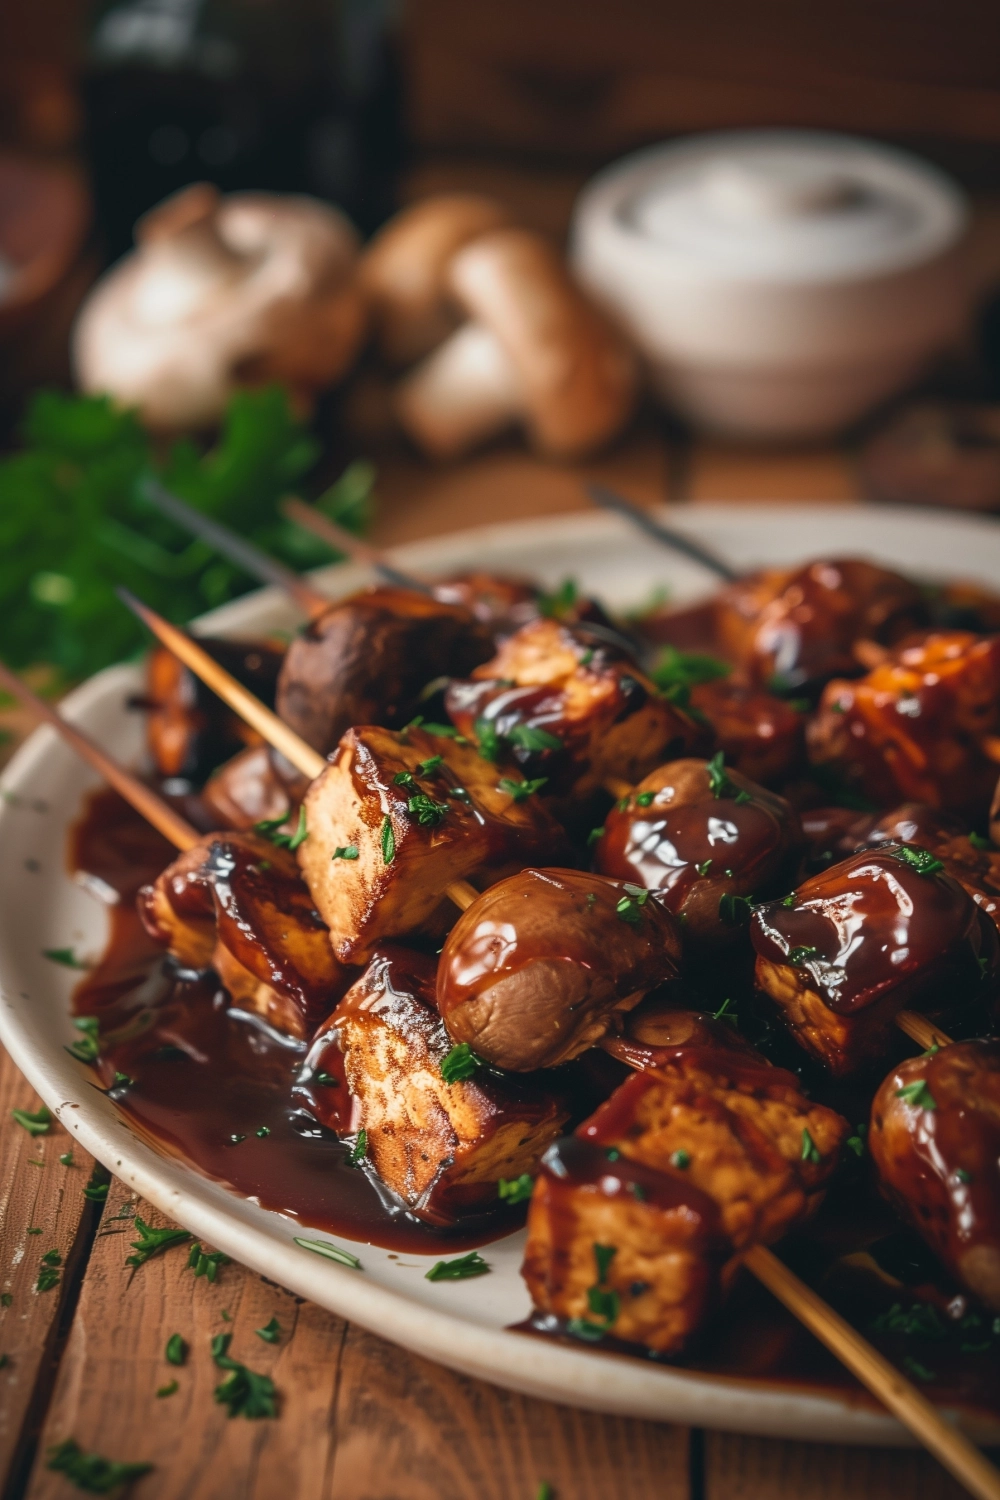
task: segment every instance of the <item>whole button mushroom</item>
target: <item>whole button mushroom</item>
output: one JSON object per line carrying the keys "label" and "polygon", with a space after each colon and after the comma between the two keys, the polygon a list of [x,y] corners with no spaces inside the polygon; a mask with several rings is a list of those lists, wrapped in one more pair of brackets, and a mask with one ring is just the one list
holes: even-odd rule
{"label": "whole button mushroom", "polygon": [[204,428],[218,423],[232,394],[240,387],[278,381],[287,385],[298,408],[308,411],[315,393],[337,380],[351,363],[365,335],[367,313],[356,273],[358,237],[347,219],[334,208],[306,197],[245,193],[222,197],[209,184],[195,184],[148,212],[136,227],[137,246],[102,278],[83,306],[74,331],[73,352],[78,382],[87,391],[102,391],[137,409],[153,429]]}
{"label": "whole button mushroom", "polygon": [[452,258],[447,278],[449,290],[468,319],[402,382],[396,394],[397,415],[410,438],[436,458],[454,458],[517,423],[526,427],[536,446],[552,456],[570,458],[592,450],[616,435],[630,414],[636,387],[636,364],[628,347],[572,281],[561,256],[544,238],[527,230],[508,228],[478,237]]}
{"label": "whole button mushroom", "polygon": [[400,368],[424,357],[453,332],[460,319],[448,292],[447,273],[450,260],[465,244],[510,222],[507,210],[493,199],[474,194],[437,195],[403,210],[376,234],[360,259],[359,274],[369,304],[380,353],[389,364]]}

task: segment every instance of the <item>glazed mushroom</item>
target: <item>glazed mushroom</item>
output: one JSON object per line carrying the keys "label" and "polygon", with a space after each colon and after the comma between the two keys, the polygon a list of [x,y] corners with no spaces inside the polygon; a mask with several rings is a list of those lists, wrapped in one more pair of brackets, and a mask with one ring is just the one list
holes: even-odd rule
{"label": "glazed mushroom", "polygon": [[223,198],[208,184],[195,184],[152,210],[136,226],[136,248],[105,275],[85,302],[74,331],[73,354],[78,382],[85,391],[104,391],[138,410],[148,426],[161,430],[210,427],[220,419],[234,390],[276,380],[286,384],[298,409],[309,410],[315,393],[336,381],[350,365],[364,337],[367,313],[356,273],[357,235],[338,210],[308,198],[243,192]]}
{"label": "glazed mushroom", "polygon": [[373,239],[360,260],[360,279],[371,309],[376,340],[383,358],[395,367],[403,367],[421,359],[451,334],[460,321],[447,291],[446,275],[452,258],[465,244],[510,222],[504,206],[490,198],[472,194],[451,194],[432,197],[399,212]]}
{"label": "glazed mushroom", "polygon": [[524,425],[538,448],[554,456],[571,457],[588,452],[613,437],[629,417],[636,385],[635,361],[626,346],[575,285],[557,251],[543,237],[522,229],[503,229],[475,240],[457,253],[448,267],[448,287],[468,319],[404,380],[397,391],[396,410],[404,429],[420,446],[439,459],[457,456],[515,424]]}

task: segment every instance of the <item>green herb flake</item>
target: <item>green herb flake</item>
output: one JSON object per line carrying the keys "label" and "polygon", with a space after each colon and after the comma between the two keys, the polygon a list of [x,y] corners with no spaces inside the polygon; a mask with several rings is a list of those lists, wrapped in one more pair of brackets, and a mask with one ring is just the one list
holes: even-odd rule
{"label": "green herb flake", "polygon": [[682,1149],[673,1152],[668,1159],[671,1166],[681,1170],[687,1169],[691,1161],[690,1153]]}
{"label": "green herb flake", "polygon": [[534,1181],[530,1174],[525,1173],[515,1179],[499,1179],[497,1186],[499,1200],[514,1204],[529,1200],[532,1195]]}
{"label": "green herb flake", "polygon": [[475,720],[474,732],[480,757],[494,764],[499,759],[502,747],[501,739],[494,723],[483,715]]}
{"label": "green herb flake", "polygon": [[31,1136],[35,1137],[48,1134],[52,1120],[52,1115],[46,1106],[42,1105],[35,1113],[20,1109],[11,1109],[11,1115],[15,1122]]}
{"label": "green herb flake", "polygon": [[821,1164],[821,1154],[808,1129],[803,1128],[801,1135],[801,1141],[800,1160],[817,1165]]}
{"label": "green herb flake", "polygon": [[598,1285],[604,1285],[610,1265],[617,1252],[617,1247],[594,1243],[592,1247],[598,1274]]}
{"label": "green herb flake", "polygon": [[0,1306],[5,1307],[10,1307],[13,1302],[13,1294],[9,1292],[0,1293]]}
{"label": "green herb flake", "polygon": [[65,1049],[76,1059],[84,1063],[93,1063],[99,1057],[99,1022],[97,1017],[74,1017],[72,1023],[83,1035]]}
{"label": "green herb flake", "polygon": [[696,872],[702,879],[707,876],[714,860],[710,858],[695,866]]}
{"label": "green herb flake", "polygon": [[856,1157],[860,1159],[864,1154],[866,1147],[867,1126],[863,1122],[856,1127],[855,1133],[846,1140],[846,1147],[853,1152]]}
{"label": "green herb flake", "polygon": [[430,776],[443,762],[443,755],[437,754],[419,763],[417,770],[417,775],[422,776]]}
{"label": "green herb flake", "polygon": [[157,1229],[149,1227],[140,1216],[136,1214],[133,1225],[140,1236],[138,1241],[132,1242],[131,1247],[134,1253],[126,1258],[125,1265],[138,1267],[143,1265],[154,1256],[191,1239],[190,1233],[182,1229],[166,1227]]}
{"label": "green herb flake", "polygon": [[185,1267],[193,1270],[195,1278],[204,1277],[212,1284],[216,1281],[220,1268],[230,1263],[230,1257],[224,1253],[220,1251],[210,1253],[205,1251],[203,1247],[196,1243],[191,1248]]}
{"label": "green herb flake", "polygon": [[268,1138],[271,1134],[271,1131],[269,1127],[265,1125],[261,1125],[256,1129],[255,1134],[257,1138],[264,1139]]}
{"label": "green herb flake", "polygon": [[414,775],[406,769],[395,774],[393,778],[393,785],[399,786],[405,789],[414,791],[418,790],[416,781]]}
{"label": "green herb flake", "polygon": [[992,850],[994,846],[990,838],[984,837],[974,831],[969,833],[968,837],[969,841],[973,848],[982,851]]}
{"label": "green herb flake", "polygon": [[924,876],[930,876],[945,869],[944,864],[927,850],[916,846],[906,844],[895,850],[891,851],[893,857],[906,864],[915,870],[917,874]]}
{"label": "green herb flake", "polygon": [[102,1170],[99,1165],[95,1165],[90,1177],[82,1192],[86,1200],[94,1202],[106,1202],[109,1189],[109,1182],[101,1177]]}
{"label": "green herb flake", "polygon": [[738,927],[748,925],[753,913],[753,905],[750,898],[735,895],[730,892],[725,892],[720,898],[718,911],[720,918],[726,925]]}
{"label": "green herb flake", "polygon": [[607,1290],[598,1285],[589,1287],[587,1292],[588,1306],[592,1314],[603,1321],[609,1330],[617,1320],[620,1307],[619,1294],[613,1290]]}
{"label": "green herb flake", "polygon": [[973,1179],[971,1174],[963,1168],[957,1168],[955,1171],[956,1178],[963,1184],[970,1184]]}
{"label": "green herb flake", "polygon": [[[467,739],[458,733],[453,725],[427,722],[423,724],[424,732],[433,736],[450,738],[460,745],[464,745],[468,743]],[[411,727],[415,727],[420,721],[419,719],[411,722]]]}
{"label": "green herb flake", "polygon": [[552,1485],[546,1481],[541,1481],[538,1486],[534,1500],[556,1500],[556,1493]]}
{"label": "green herb flake", "polygon": [[232,1322],[232,1317],[227,1308],[220,1311],[220,1317],[227,1322]]}
{"label": "green herb flake", "polygon": [[726,997],[719,1008],[712,1014],[712,1019],[718,1021],[724,1021],[735,1026],[739,1024],[734,1009],[734,1004],[731,997]]}
{"label": "green herb flake", "polygon": [[628,1183],[628,1191],[638,1203],[647,1201],[647,1194],[645,1188],[638,1182],[633,1181]]}
{"label": "green herb flake", "polygon": [[252,1371],[245,1365],[229,1357],[228,1350],[233,1335],[227,1333],[214,1336],[211,1345],[212,1358],[218,1368],[229,1372],[228,1378],[214,1389],[214,1398],[217,1403],[227,1406],[230,1419],[239,1415],[250,1420],[276,1417],[276,1389],[270,1377]]}
{"label": "green herb flake", "polygon": [[380,844],[383,861],[386,865],[391,864],[395,858],[396,848],[395,836],[393,826],[389,815],[384,815],[380,835]]}
{"label": "green herb flake", "polygon": [[419,825],[435,827],[441,822],[450,810],[448,803],[440,803],[423,793],[418,793],[409,798],[407,806],[410,814],[416,817]]}
{"label": "green herb flake", "polygon": [[580,666],[589,667],[593,661],[595,653],[594,648],[588,648],[582,653],[578,659]]}
{"label": "green herb flake", "polygon": [[349,1165],[356,1166],[366,1157],[368,1148],[367,1130],[363,1127],[358,1130],[354,1146],[350,1150],[348,1157]]}
{"label": "green herb flake", "polygon": [[440,1065],[441,1076],[445,1083],[450,1085],[470,1079],[481,1064],[481,1060],[474,1052],[468,1043],[461,1043],[455,1045],[443,1059]]}
{"label": "green herb flake", "polygon": [[913,1082],[895,1091],[895,1097],[902,1099],[906,1103],[916,1108],[926,1110],[936,1110],[936,1103],[925,1081],[921,1079]]}
{"label": "green herb flake", "polygon": [[472,1251],[465,1255],[451,1260],[438,1261],[425,1275],[425,1279],[434,1282],[446,1280],[461,1280],[480,1276],[489,1273],[491,1268],[478,1251]]}
{"label": "green herb flake", "polygon": [[174,1333],[169,1338],[165,1347],[165,1359],[171,1365],[179,1367],[184,1365],[187,1357],[188,1347],[182,1336],[178,1333]]}
{"label": "green herb flake", "polygon": [[115,1089],[126,1088],[134,1085],[135,1081],[131,1076],[116,1069],[111,1087]]}
{"label": "green herb flake", "polygon": [[786,961],[792,966],[800,966],[817,955],[818,950],[815,946],[805,945],[797,945],[789,950]]}
{"label": "green herb flake", "polygon": [[567,577],[553,593],[539,593],[537,601],[539,612],[542,616],[559,620],[563,619],[572,612],[579,598],[578,585],[573,577]]}
{"label": "green herb flake", "polygon": [[649,791],[645,791],[635,795],[635,802],[637,806],[644,809],[649,807],[653,803],[655,796],[655,792]]}
{"label": "green herb flake", "polygon": [[342,859],[348,861],[356,861],[359,857],[359,851],[357,845],[352,844],[345,846],[338,846],[334,851],[331,857],[332,860]]}
{"label": "green herb flake", "polygon": [[332,1243],[325,1241],[309,1240],[295,1236],[294,1243],[302,1248],[353,1269],[362,1269],[360,1260],[351,1253]]}
{"label": "green herb flake", "polygon": [[782,907],[790,909],[795,907],[797,898],[794,891],[781,900]]}
{"label": "green herb flake", "polygon": [[724,752],[720,750],[706,764],[706,772],[708,777],[710,790],[714,798],[719,799],[731,797],[735,790],[726,772],[724,765]]}
{"label": "green herb flake", "polygon": [[619,918],[634,927],[639,927],[641,919],[641,908],[648,902],[649,890],[626,882],[623,888],[626,894],[617,902],[615,910]]}
{"label": "green herb flake", "polygon": [[64,948],[55,948],[42,950],[42,956],[49,960],[61,966],[76,970],[86,971],[90,966],[77,958],[72,948],[66,947]]}
{"label": "green herb flake", "polygon": [[563,749],[563,741],[553,734],[537,726],[525,724],[517,724],[507,733],[506,737],[510,743],[529,752],[556,751]]}
{"label": "green herb flake", "polygon": [[500,779],[499,788],[512,798],[514,802],[519,803],[536,793],[547,783],[548,778],[544,777],[518,782],[506,777]]}
{"label": "green herb flake", "polygon": [[56,1268],[59,1263],[46,1263],[48,1257],[43,1257],[43,1262],[40,1267],[35,1286],[35,1291],[41,1293],[47,1292],[56,1288],[60,1282],[60,1271]]}
{"label": "green herb flake", "polygon": [[605,831],[603,826],[593,828],[590,832],[587,839],[587,847],[591,849],[603,836]]}
{"label": "green herb flake", "polygon": [[95,1453],[85,1453],[71,1437],[47,1449],[46,1467],[51,1471],[63,1474],[77,1488],[87,1493],[103,1495],[113,1494],[134,1480],[152,1470],[155,1466],[146,1462],[115,1462]]}
{"label": "green herb flake", "polygon": [[326,1087],[339,1087],[339,1081],[333,1075],[326,1071],[321,1070],[315,1074],[315,1082],[320,1085]]}
{"label": "green herb flake", "polygon": [[911,1355],[904,1355],[900,1362],[905,1370],[923,1382],[930,1382],[936,1378],[936,1374]]}
{"label": "green herb flake", "polygon": [[276,1316],[272,1316],[269,1322],[264,1326],[254,1330],[256,1336],[268,1343],[274,1344],[278,1342],[281,1334],[281,1328]]}
{"label": "green herb flake", "polygon": [[33,1236],[41,1235],[43,1232],[42,1228],[38,1227],[29,1227],[26,1231],[27,1234]]}
{"label": "green herb flake", "polygon": [[60,1155],[58,1159],[61,1164],[67,1167],[71,1167],[75,1165],[72,1149]]}
{"label": "green herb flake", "polygon": [[179,1381],[175,1378],[166,1384],[157,1388],[155,1394],[157,1398],[166,1398],[171,1396],[176,1393],[179,1388]]}
{"label": "green herb flake", "polygon": [[582,1318],[572,1318],[567,1320],[565,1327],[567,1334],[583,1341],[593,1343],[600,1342],[605,1334],[605,1328]]}

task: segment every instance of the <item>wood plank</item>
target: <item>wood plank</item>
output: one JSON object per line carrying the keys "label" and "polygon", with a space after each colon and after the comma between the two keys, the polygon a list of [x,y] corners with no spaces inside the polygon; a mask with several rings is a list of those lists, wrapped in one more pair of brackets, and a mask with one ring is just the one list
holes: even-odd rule
{"label": "wood plank", "polygon": [[[95,1218],[95,1208],[82,1196],[94,1164],[54,1118],[46,1135],[33,1137],[10,1116],[14,1108],[37,1112],[41,1102],[0,1047],[0,1299],[0,1355],[6,1359],[0,1371],[0,1494],[16,1479],[41,1418],[53,1370],[60,1319],[74,1290]],[[35,1291],[42,1255],[55,1248],[63,1258],[58,1286],[46,1292]],[[72,1150],[73,1166],[60,1164],[59,1156]]]}
{"label": "wood plank", "polygon": [[730,1434],[706,1433],[704,1500],[860,1500],[961,1500],[967,1493],[930,1456],[915,1450],[860,1448],[772,1440]]}
{"label": "wood plank", "polygon": [[852,456],[847,451],[833,446],[810,448],[758,447],[701,440],[693,445],[690,453],[686,497],[694,501],[731,500],[753,502],[781,501],[796,502],[857,502],[861,496]]}
{"label": "wood plank", "polygon": [[[45,1467],[45,1450],[68,1437],[117,1461],[151,1461],[156,1469],[136,1485],[136,1500],[370,1500],[374,1496],[404,1500],[533,1500],[541,1480],[551,1483],[562,1500],[688,1500],[686,1434],[682,1429],[589,1415],[520,1397],[449,1373],[297,1298],[236,1265],[223,1266],[215,1285],[191,1275],[184,1246],[152,1259],[131,1277],[124,1263],[131,1234],[104,1232],[96,1240],[27,1493],[27,1500],[66,1500],[66,1481]],[[280,1402],[277,1420],[230,1419],[212,1395],[223,1376],[210,1359],[211,1338],[232,1331],[231,1355],[274,1379]],[[178,1331],[191,1347],[186,1365],[176,1370],[163,1358],[166,1340]],[[113,1183],[103,1228],[118,1231],[110,1216],[135,1203],[117,1181]],[[253,1336],[274,1315],[282,1327],[280,1343],[272,1346]],[[139,1203],[141,1217],[158,1226],[166,1222],[155,1210]],[[158,1399],[155,1391],[176,1377],[177,1394]]]}

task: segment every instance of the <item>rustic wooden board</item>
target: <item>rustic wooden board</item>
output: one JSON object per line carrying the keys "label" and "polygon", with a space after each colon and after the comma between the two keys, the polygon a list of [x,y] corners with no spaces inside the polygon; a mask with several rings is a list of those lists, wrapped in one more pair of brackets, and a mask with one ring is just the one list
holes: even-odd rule
{"label": "rustic wooden board", "polygon": [[[16,1108],[36,1113],[40,1101],[0,1047],[0,1298],[10,1298],[9,1306],[0,1301],[0,1355],[6,1359],[0,1371],[0,1495],[14,1486],[45,1408],[59,1337],[60,1323],[71,1310],[74,1290],[85,1258],[96,1212],[82,1194],[94,1164],[54,1118],[46,1135],[33,1137],[14,1121],[10,1112]],[[56,1249],[62,1257],[59,1286],[45,1292],[34,1291],[43,1253]],[[72,1150],[74,1166],[61,1165],[58,1156]],[[41,1229],[41,1234],[28,1235],[29,1228]]]}
{"label": "rustic wooden board", "polygon": [[904,1500],[960,1500],[967,1493],[932,1459],[920,1451],[837,1447],[832,1445],[784,1442],[727,1434],[705,1434],[704,1500]]}

